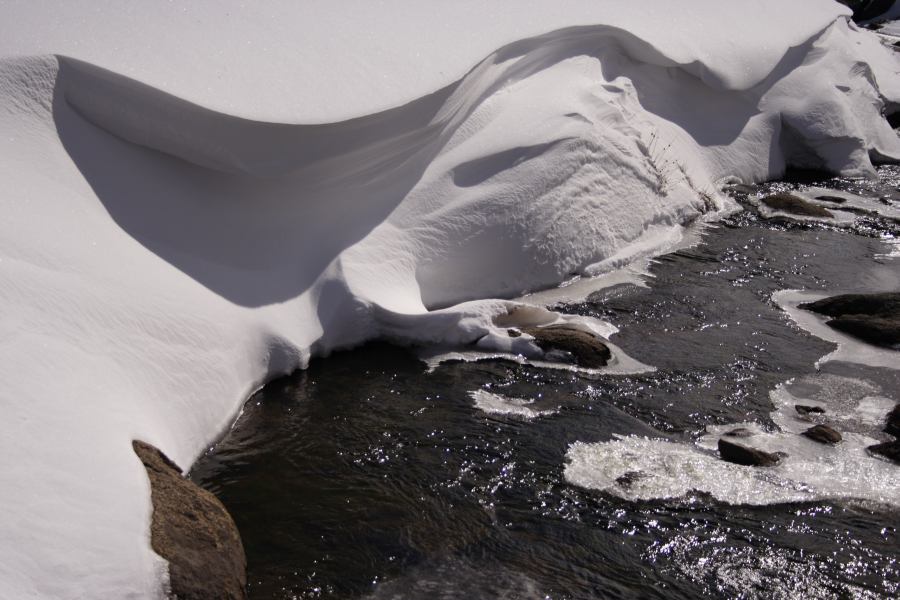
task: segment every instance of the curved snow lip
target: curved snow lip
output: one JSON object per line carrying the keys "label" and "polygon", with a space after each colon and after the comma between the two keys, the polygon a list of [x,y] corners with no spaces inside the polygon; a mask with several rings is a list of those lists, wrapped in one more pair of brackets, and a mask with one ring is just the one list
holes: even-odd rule
{"label": "curved snow lip", "polygon": [[[480,97],[448,108],[444,103],[462,86],[479,89],[477,77],[486,64],[499,64],[529,55],[531,59],[505,75],[508,80],[571,56],[594,54],[602,39],[612,41],[635,62],[688,72],[710,88],[725,91],[753,91],[758,96],[773,82],[769,79],[798,67],[810,45],[834,24],[830,22],[796,45],[788,47],[779,61],[751,79],[733,81],[733,73],[708,65],[699,59],[682,62],[628,31],[608,24],[570,27],[506,44],[487,56],[456,81],[402,105],[345,120],[316,124],[277,123],[242,118],[210,109],[144,83],[74,57],[56,54],[60,67],[58,87],[72,108],[89,122],[126,141],[172,155],[201,166],[232,173],[244,173],[262,177],[288,175],[308,165],[337,157],[346,157],[357,148],[377,143],[383,151],[401,142],[407,157],[412,155],[433,138],[434,133],[472,105],[490,95],[502,81],[480,90]],[[362,160],[357,170],[370,173],[398,160],[389,151],[376,166]]]}
{"label": "curved snow lip", "polygon": [[[735,90],[700,62],[679,63],[635,35],[612,26],[594,25],[568,28],[509,44],[494,52],[457,81],[433,93],[393,109],[333,124],[299,125],[253,121],[212,111],[147,85],[74,58],[58,56],[59,70],[54,90],[53,117],[62,143],[113,219],[144,246],[223,297],[242,306],[264,306],[294,298],[312,287],[333,261],[383,223],[396,211],[467,119],[506,85],[574,57],[598,55],[613,47],[636,63],[689,74],[705,89],[731,94]],[[553,140],[507,149],[458,164],[450,172],[458,190],[488,186],[493,176],[555,152],[580,151],[572,136],[561,135]],[[687,129],[705,149],[732,142],[757,118],[757,111],[739,112],[727,139],[705,139],[705,132],[663,103],[653,102],[637,88],[637,101]],[[803,64],[811,47],[833,24],[789,50],[762,80],[754,80],[745,93],[758,100],[780,77]],[[318,239],[315,248],[301,242],[299,220],[328,222],[332,235]],[[435,299],[426,273],[418,278],[426,307],[443,306],[473,297],[467,294]],[[684,165],[661,160],[657,170],[693,184]],[[502,296],[542,288],[561,279],[552,272],[520,290],[494,290]],[[85,121],[133,147],[107,143],[85,127]],[[587,274],[593,274],[592,262],[606,270],[609,256],[596,255],[579,267]],[[279,223],[262,221],[263,214],[282,210],[285,203],[294,205]],[[252,202],[259,215],[248,220],[238,206]],[[671,226],[672,215],[658,215],[663,226]],[[146,150],[157,151],[179,160],[168,160]],[[645,149],[651,161],[658,160],[652,148]],[[216,170],[218,177],[202,169]]]}

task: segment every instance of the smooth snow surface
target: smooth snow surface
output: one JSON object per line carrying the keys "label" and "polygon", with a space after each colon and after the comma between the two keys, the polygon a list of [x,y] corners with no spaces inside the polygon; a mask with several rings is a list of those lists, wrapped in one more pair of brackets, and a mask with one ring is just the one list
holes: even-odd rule
{"label": "smooth snow surface", "polygon": [[158,598],[165,587],[165,566],[148,547],[149,497],[146,477],[129,444],[135,437],[154,443],[185,468],[229,422],[244,399],[265,381],[330,351],[379,337],[415,344],[473,345],[484,350],[520,352],[505,330],[529,315],[518,302],[483,298],[512,297],[582,275],[598,275],[673,243],[673,230],[725,207],[715,184],[726,176],[751,181],[780,176],[787,163],[855,175],[872,173],[870,158],[900,158],[898,138],[880,114],[900,104],[897,58],[872,35],[846,23],[847,9],[829,0],[648,2],[550,1],[426,2],[139,2],[70,0],[66,2],[5,1],[0,8],[0,282],[0,363],[4,381],[0,484],[0,588],[9,598]]}
{"label": "smooth snow surface", "polygon": [[[5,0],[0,11],[0,56],[61,54],[87,61],[204,106],[248,118],[293,122],[333,122],[397,106],[435,91],[462,77],[471,67],[506,44],[564,28],[602,24],[632,33],[618,35],[640,61],[667,66],[681,65],[713,84],[744,90],[762,80],[777,66],[787,47],[802,45],[850,10],[836,3],[820,0],[748,0],[746,9],[739,12],[719,0],[695,0],[670,7],[667,2],[635,3],[612,0],[568,0],[562,5],[544,0],[456,0],[452,2],[411,2],[407,0],[305,0],[301,2],[269,0],[262,7],[252,2],[201,0],[186,2],[149,2],[138,0]],[[760,41],[760,32],[771,40]]]}

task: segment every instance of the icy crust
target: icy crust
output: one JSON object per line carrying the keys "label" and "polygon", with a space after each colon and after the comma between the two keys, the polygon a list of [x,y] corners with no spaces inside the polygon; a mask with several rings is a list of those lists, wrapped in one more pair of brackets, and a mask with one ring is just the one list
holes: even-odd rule
{"label": "icy crust", "polygon": [[[0,210],[4,216],[0,244],[0,363],[4,377],[0,483],[0,587],[11,597],[158,597],[165,584],[164,567],[148,546],[149,489],[130,442],[137,437],[158,446],[179,464],[188,465],[231,420],[242,401],[267,380],[334,350],[379,337],[410,344],[445,344],[517,354],[530,342],[506,334],[526,312],[520,302],[478,299],[515,296],[581,275],[596,275],[672,243],[671,231],[723,207],[715,182],[729,175],[752,181],[778,176],[790,161],[856,174],[871,172],[870,157],[900,157],[897,138],[880,113],[898,101],[895,58],[847,23],[836,3],[811,2],[761,3],[779,17],[771,25],[756,7],[737,17],[720,2],[691,2],[676,19],[668,2],[653,6],[673,23],[705,16],[704,35],[665,35],[636,23],[635,35],[610,25],[569,28],[545,34],[555,19],[531,25],[539,34],[496,50],[457,81],[393,109],[332,124],[300,125],[253,121],[211,111],[200,104],[229,94],[214,84],[208,97],[198,91],[211,80],[191,61],[211,58],[185,51],[156,70],[135,55],[167,44],[111,44],[112,23],[144,14],[137,3],[104,14],[103,28],[72,35],[65,17],[76,2],[43,12],[26,3],[3,6],[3,53],[26,54],[57,23],[61,50],[121,70],[120,74],[73,58],[25,57],[0,59]],[[243,99],[267,96],[259,84],[239,91]],[[372,89],[372,107],[399,99]],[[597,23],[614,4],[591,2]],[[104,4],[80,4],[86,20]],[[252,104],[242,114],[265,114],[267,104]],[[254,55],[225,45],[222,56]],[[337,51],[335,65],[358,75]],[[183,84],[190,92],[181,97],[167,94]],[[335,98],[355,87],[331,87]],[[141,20],[157,34],[162,22]],[[744,26],[729,29],[726,14]],[[315,78],[295,84],[315,89]],[[335,114],[351,110],[336,101]]]}
{"label": "icy crust", "polygon": [[[565,472],[566,480],[578,486],[600,490],[630,500],[666,499],[688,501],[697,494],[708,494],[720,501],[732,504],[761,505],[829,499],[854,499],[894,507],[900,506],[896,492],[900,483],[900,474],[894,464],[867,454],[866,447],[881,441],[884,415],[896,404],[897,399],[884,396],[884,391],[862,380],[831,375],[813,375],[778,386],[770,395],[775,409],[771,416],[778,430],[766,431],[753,422],[707,427],[707,432],[695,445],[665,440],[631,436],[594,444],[576,443],[569,447]],[[747,437],[733,438],[736,442],[769,452],[783,451],[787,456],[775,467],[742,466],[723,461],[716,453],[718,438],[737,428],[745,429]],[[814,418],[800,416],[794,408],[797,404],[820,407],[826,416],[820,420],[832,424],[842,432],[843,440],[834,447],[817,443],[799,434],[817,422]]]}

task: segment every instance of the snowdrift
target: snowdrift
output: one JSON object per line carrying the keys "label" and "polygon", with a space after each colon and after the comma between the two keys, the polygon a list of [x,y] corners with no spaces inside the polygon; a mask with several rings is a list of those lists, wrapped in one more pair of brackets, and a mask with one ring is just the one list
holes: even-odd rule
{"label": "snowdrift", "polygon": [[[466,3],[439,9],[402,3],[407,19],[369,7],[283,6],[283,23],[314,7],[321,20],[306,26],[290,68],[240,69],[223,82],[220,68],[255,51],[226,43],[214,54],[184,52],[197,32],[159,7],[107,5],[102,26],[90,16],[102,4],[62,3],[53,10],[15,4],[0,11],[0,125],[0,204],[4,216],[0,241],[0,363],[4,376],[0,482],[0,585],[10,597],[159,597],[166,584],[165,564],[148,547],[149,491],[142,467],[131,451],[132,438],[152,442],[180,464],[189,464],[232,419],[246,397],[268,379],[306,364],[310,357],[380,337],[411,344],[467,344],[540,356],[528,337],[508,338],[510,319],[546,320],[553,316],[504,299],[579,275],[601,274],[669,244],[682,226],[724,208],[716,183],[727,177],[753,181],[779,176],[789,164],[855,175],[872,173],[872,160],[900,160],[899,140],[882,115],[900,108],[898,60],[873,37],[847,22],[849,11],[832,1],[760,2],[739,9],[721,2],[653,3],[651,16],[617,3],[578,2],[562,17],[547,3],[498,2],[476,19]],[[248,15],[243,33],[257,45],[271,38],[271,29]],[[217,19],[225,9],[197,4],[211,27],[237,26]],[[83,32],[60,25],[80,9]],[[353,51],[334,42],[356,32],[360,37]],[[142,40],[144,29],[161,36],[159,41]]]}

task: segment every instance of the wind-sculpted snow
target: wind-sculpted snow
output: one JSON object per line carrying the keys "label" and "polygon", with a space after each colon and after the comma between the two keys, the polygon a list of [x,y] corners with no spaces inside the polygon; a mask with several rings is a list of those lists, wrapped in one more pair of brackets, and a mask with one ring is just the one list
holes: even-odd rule
{"label": "wind-sculpted snow", "polygon": [[[682,226],[724,208],[716,183],[724,177],[758,180],[780,175],[788,163],[862,175],[872,171],[871,159],[900,159],[898,138],[880,114],[900,103],[896,59],[875,40],[846,22],[846,10],[833,3],[810,0],[779,8],[777,18],[749,8],[746,16],[712,2],[654,4],[656,19],[617,3],[577,2],[562,22],[557,10],[516,8],[503,28],[487,18],[480,36],[448,17],[462,48],[439,60],[436,44],[412,35],[424,53],[384,72],[403,89],[374,87],[383,63],[397,61],[396,38],[381,55],[363,42],[351,54],[318,33],[310,38],[332,61],[294,71],[264,68],[269,85],[236,67],[231,84],[209,83],[228,58],[255,54],[234,44],[222,46],[224,59],[182,52],[177,61],[166,43],[123,42],[141,5],[110,12],[103,28],[88,24],[76,44],[68,24],[38,37],[31,4],[0,9],[20,25],[0,38],[4,55],[46,51],[70,54],[0,59],[0,205],[4,216],[0,241],[0,364],[4,373],[0,526],[0,586],[12,597],[151,597],[163,590],[165,568],[148,547],[149,492],[141,464],[131,453],[132,438],[152,442],[180,464],[189,464],[231,420],[243,400],[263,382],[323,354],[379,337],[410,344],[448,344],[541,357],[529,335],[512,338],[505,331],[520,318],[532,325],[553,321],[554,314],[498,299],[615,268],[669,244]],[[661,33],[663,18],[691,25],[681,34]],[[356,16],[376,28],[385,16],[362,7]],[[64,24],[69,3],[47,20]],[[371,53],[371,67],[360,68],[358,51]],[[323,91],[326,70],[332,71],[335,86]],[[151,32],[172,25],[147,19]],[[269,115],[291,123],[247,120]],[[208,59],[210,72],[193,69]],[[740,34],[755,22],[761,31]],[[409,4],[413,17],[426,9]]]}

